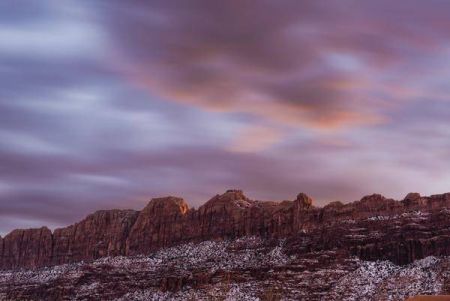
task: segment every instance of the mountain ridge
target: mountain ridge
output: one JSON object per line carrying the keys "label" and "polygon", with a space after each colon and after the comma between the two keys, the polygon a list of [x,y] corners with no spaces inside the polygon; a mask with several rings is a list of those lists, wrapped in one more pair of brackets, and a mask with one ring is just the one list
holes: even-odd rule
{"label": "mountain ridge", "polygon": [[[345,237],[346,233],[341,224],[347,221],[363,221],[370,218],[381,217],[385,218],[410,212],[431,212],[437,215],[433,218],[439,222],[439,212],[450,206],[450,193],[441,194],[424,197],[417,193],[410,193],[402,200],[396,201],[377,194],[365,196],[361,200],[345,204],[338,202],[333,202],[323,207],[315,207],[311,198],[304,193],[300,193],[295,200],[275,202],[250,200],[241,190],[232,189],[215,196],[197,209],[190,208],[184,199],[172,196],[152,199],[141,211],[112,209],[96,211],[77,223],[52,231],[46,227],[34,229],[15,229],[0,240],[0,269],[34,268],[96,259],[108,256],[123,256],[145,254],[163,248],[189,242],[197,242],[214,239],[224,239],[255,235],[265,238],[290,238],[294,241],[304,236],[314,241],[316,245],[309,248],[342,248],[351,253],[368,260],[387,259],[402,265],[424,257],[445,251],[450,243],[449,233],[434,233],[428,238],[429,227],[438,228],[432,221],[430,225],[406,225],[399,235],[398,245],[394,247],[372,238],[365,241],[353,242]],[[425,238],[415,239],[406,235],[412,231],[415,236],[420,232]],[[380,232],[386,231],[384,226],[380,224]],[[438,247],[432,240],[437,238]],[[341,237],[332,237],[337,232]],[[448,221],[444,217],[443,224]]]}

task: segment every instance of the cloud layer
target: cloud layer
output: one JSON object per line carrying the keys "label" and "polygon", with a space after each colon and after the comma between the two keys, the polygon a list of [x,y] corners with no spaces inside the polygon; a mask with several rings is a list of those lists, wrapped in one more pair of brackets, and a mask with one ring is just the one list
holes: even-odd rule
{"label": "cloud layer", "polygon": [[152,1],[64,2],[48,0],[21,4],[16,1],[3,1],[0,5],[0,235],[18,227],[61,226],[77,220],[93,210],[104,208],[142,208],[150,197],[172,194],[183,196],[194,206],[198,206],[215,194],[232,187],[244,189],[251,198],[278,199],[292,198],[301,191],[311,194],[320,205],[333,200],[352,201],[375,191],[397,199],[412,190],[427,194],[448,191],[450,180],[450,106],[448,81],[450,77],[449,19],[447,15],[450,5],[447,1],[408,1],[408,5],[397,1],[258,1]]}
{"label": "cloud layer", "polygon": [[[372,124],[387,121],[383,109],[392,105],[390,97],[393,93],[400,94],[412,89],[407,80],[410,75],[397,69],[427,64],[436,56],[447,55],[448,26],[450,22],[444,12],[450,8],[446,2],[425,3],[413,0],[407,7],[403,4],[384,1],[373,3],[369,1],[345,1],[326,3],[306,1],[261,1],[257,3],[250,1],[226,1],[212,4],[206,0],[187,2],[181,1],[149,1],[131,6],[120,4],[109,7],[106,25],[119,52],[126,55],[123,59],[130,77],[149,89],[173,100],[219,111],[248,113],[279,123],[317,128],[337,128],[348,125]],[[394,86],[392,80],[399,81]]]}

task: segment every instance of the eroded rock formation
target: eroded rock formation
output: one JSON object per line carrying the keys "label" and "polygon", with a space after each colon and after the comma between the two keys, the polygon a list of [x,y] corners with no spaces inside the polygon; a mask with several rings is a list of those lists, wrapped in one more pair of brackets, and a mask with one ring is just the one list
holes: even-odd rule
{"label": "eroded rock formation", "polygon": [[[450,205],[450,193],[423,197],[416,193],[410,193],[400,202],[376,194],[364,197],[359,201],[346,204],[339,202],[333,202],[322,208],[314,206],[311,198],[301,192],[294,201],[266,202],[251,200],[239,190],[229,190],[223,194],[215,196],[198,209],[191,209],[183,199],[175,197],[155,198],[142,211],[126,210],[106,210],[95,212],[76,224],[52,232],[47,228],[20,230],[13,231],[0,240],[0,269],[33,268],[72,262],[87,261],[107,256],[145,254],[161,248],[188,242],[196,242],[214,239],[227,239],[254,235],[269,239],[276,238],[288,238],[292,252],[339,249],[367,260],[388,259],[396,263],[405,264],[429,255],[450,255],[450,221],[446,210]],[[396,219],[395,217],[414,213],[427,214],[427,219],[412,215],[410,219]]]}
{"label": "eroded rock formation", "polygon": [[182,242],[184,238],[183,233],[183,229],[186,225],[186,215],[189,209],[188,205],[183,199],[174,197],[152,199],[150,202],[139,214],[136,221],[131,229],[130,233],[126,240],[126,255],[140,254],[163,247],[171,245],[177,242]]}
{"label": "eroded rock formation", "polygon": [[48,228],[44,227],[37,229],[19,230],[15,230],[5,236],[2,242],[2,251],[0,263],[3,269],[14,269],[22,267],[36,268],[37,267],[51,264],[52,250],[52,233]]}
{"label": "eroded rock formation", "polygon": [[115,256],[125,254],[126,246],[126,240],[133,225],[138,217],[139,212],[132,210],[100,210],[88,216],[83,220],[73,225],[64,228],[56,229],[53,234],[53,250],[51,258],[52,264],[59,264],[84,260],[89,260],[106,256]]}

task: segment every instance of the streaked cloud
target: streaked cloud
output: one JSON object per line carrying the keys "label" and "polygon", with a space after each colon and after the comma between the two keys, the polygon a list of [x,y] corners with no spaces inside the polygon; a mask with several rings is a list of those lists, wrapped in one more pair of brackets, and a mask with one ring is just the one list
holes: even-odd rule
{"label": "streaked cloud", "polygon": [[399,199],[412,190],[428,194],[448,191],[450,163],[450,105],[448,80],[450,76],[449,1],[378,1],[235,1],[93,1],[89,2],[48,0],[21,2],[8,0],[0,2],[0,234],[17,227],[60,226],[74,222],[93,210],[108,208],[142,208],[149,198],[171,194],[185,197],[191,205],[198,206],[215,194],[233,187],[244,189],[250,197],[261,199],[292,199],[300,191],[310,194],[319,205],[333,200],[350,201],[375,192]]}
{"label": "streaked cloud", "polygon": [[[126,74],[150,90],[175,101],[196,105],[207,109],[251,114],[294,126],[329,128],[390,122],[383,109],[393,89],[391,80],[398,81],[394,88],[399,94],[412,89],[397,73],[398,68],[409,64],[417,66],[448,49],[446,26],[449,22],[443,11],[448,8],[445,2],[438,1],[431,4],[415,1],[407,7],[401,3],[360,1],[345,1],[328,3],[313,1],[288,1],[276,2],[227,1],[213,4],[201,0],[188,3],[160,1],[140,2],[133,5],[116,4],[104,9],[108,11],[106,27],[126,63]],[[122,22],[115,22],[120,17]]]}
{"label": "streaked cloud", "polygon": [[253,126],[244,129],[240,131],[237,136],[231,142],[229,149],[234,152],[242,152],[253,153],[262,151],[271,146],[275,144],[281,140],[283,136],[280,131],[270,127]]}

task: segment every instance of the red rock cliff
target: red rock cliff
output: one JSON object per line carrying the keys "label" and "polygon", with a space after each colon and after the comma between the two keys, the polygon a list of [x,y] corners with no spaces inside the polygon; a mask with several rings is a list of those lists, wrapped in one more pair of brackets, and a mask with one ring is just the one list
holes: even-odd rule
{"label": "red rock cliff", "polygon": [[136,221],[131,229],[130,233],[126,241],[126,255],[140,254],[176,243],[177,242],[182,242],[185,238],[183,234],[184,227],[188,226],[186,222],[186,218],[189,208],[187,204],[183,199],[174,197],[152,199],[150,202],[139,214]]}
{"label": "red rock cliff", "polygon": [[33,268],[51,264],[52,248],[52,233],[48,228],[43,227],[38,229],[15,230],[4,237],[2,245],[2,254],[0,262],[3,269],[14,269],[22,267],[28,267]]}
{"label": "red rock cliff", "polygon": [[[106,256],[145,254],[160,248],[186,242],[240,237],[246,235],[257,235],[267,238],[300,237],[302,242],[298,249],[307,248],[311,249],[344,248],[363,258],[372,260],[382,258],[401,263],[409,262],[426,254],[431,255],[435,253],[444,254],[450,243],[450,233],[444,233],[439,227],[450,226],[450,220],[438,212],[450,206],[450,193],[425,197],[415,193],[408,194],[403,201],[395,201],[376,194],[364,197],[359,201],[347,204],[333,202],[322,208],[314,207],[311,198],[301,192],[294,201],[268,202],[250,200],[239,190],[229,190],[223,194],[215,196],[198,209],[191,209],[182,198],[170,197],[152,199],[142,211],[124,210],[108,210],[95,212],[76,224],[55,230],[53,234],[46,228],[13,231],[0,240],[0,269],[34,268],[42,266],[95,259]],[[363,229],[383,233],[390,229],[385,222],[365,224],[369,218],[381,216],[385,219],[405,213],[419,210],[426,212],[435,212],[439,225],[434,222],[422,222],[424,226],[394,225],[390,231],[395,234],[395,243],[387,235],[382,239],[362,239],[363,235],[354,236],[348,227],[342,227],[347,221],[364,225]],[[358,241],[348,237],[362,237]]]}
{"label": "red rock cliff", "polygon": [[125,253],[126,245],[126,238],[128,237],[130,230],[138,215],[138,212],[133,210],[101,210],[90,215],[83,220],[66,228],[56,229],[53,234],[53,247],[52,264],[59,264],[78,261],[95,259],[100,257],[122,255]]}

